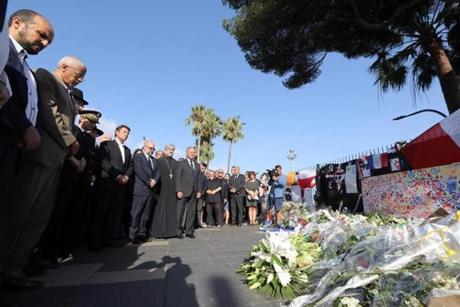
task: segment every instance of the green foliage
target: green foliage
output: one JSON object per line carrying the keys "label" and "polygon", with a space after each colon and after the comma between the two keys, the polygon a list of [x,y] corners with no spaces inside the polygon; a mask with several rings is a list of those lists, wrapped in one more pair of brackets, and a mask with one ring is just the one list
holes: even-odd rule
{"label": "green foliage", "polygon": [[[439,61],[450,61],[460,53],[459,25],[457,24],[460,14],[458,1],[452,0],[352,0],[346,1],[324,0],[227,0],[223,2],[236,11],[236,16],[230,19],[224,20],[223,26],[237,41],[250,65],[263,72],[272,72],[279,76],[286,77],[283,83],[287,88],[296,88],[311,82],[319,76],[321,64],[329,52],[338,52],[349,58],[376,58],[369,70],[375,77],[375,81],[384,92],[390,89],[400,90],[411,79],[415,89],[423,91],[428,89],[436,75],[441,72],[434,70]],[[433,57],[435,47],[445,51],[449,59]]]}
{"label": "green foliage", "polygon": [[237,117],[232,117],[226,120],[223,124],[223,139],[228,142],[235,143],[239,140],[243,139],[244,137],[243,128],[245,124],[245,123],[241,122],[241,121],[238,115]]}
{"label": "green foliage", "polygon": [[199,161],[206,161],[208,162],[214,158],[213,146],[212,139],[218,136],[222,133],[222,122],[220,118],[215,114],[214,110],[207,107],[203,105],[197,105],[192,107],[191,115],[184,121],[187,126],[192,126],[192,135],[197,136],[197,147],[198,151],[197,153]]}

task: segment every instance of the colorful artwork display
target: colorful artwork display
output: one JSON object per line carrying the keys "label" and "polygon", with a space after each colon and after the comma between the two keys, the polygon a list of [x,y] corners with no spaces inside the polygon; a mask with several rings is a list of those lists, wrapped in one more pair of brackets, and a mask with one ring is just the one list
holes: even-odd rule
{"label": "colorful artwork display", "polygon": [[378,212],[387,215],[393,215],[403,217],[419,217],[424,218],[430,215],[432,212],[441,207],[450,212],[460,209],[460,163],[453,164],[385,175],[366,178],[362,179],[362,194],[365,213]]}

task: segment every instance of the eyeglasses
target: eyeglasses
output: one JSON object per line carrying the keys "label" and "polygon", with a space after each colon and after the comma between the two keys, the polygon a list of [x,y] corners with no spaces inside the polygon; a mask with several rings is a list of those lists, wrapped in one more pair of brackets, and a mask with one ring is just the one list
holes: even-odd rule
{"label": "eyeglasses", "polygon": [[72,72],[74,76],[77,80],[81,80],[82,81],[84,80],[86,71],[84,71],[80,73],[78,73],[76,68],[71,66],[66,66],[72,69]]}
{"label": "eyeglasses", "polygon": [[148,149],[155,150],[155,147],[149,146],[145,147]]}

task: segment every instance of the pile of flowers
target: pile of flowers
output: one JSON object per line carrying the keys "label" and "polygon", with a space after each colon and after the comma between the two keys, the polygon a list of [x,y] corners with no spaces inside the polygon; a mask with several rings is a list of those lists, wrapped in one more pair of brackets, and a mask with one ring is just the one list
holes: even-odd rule
{"label": "pile of flowers", "polygon": [[293,229],[299,225],[299,224],[303,225],[307,224],[310,220],[310,214],[303,205],[298,203],[292,202],[284,202],[281,211],[280,209],[281,220],[277,222],[279,227],[286,229]]}
{"label": "pile of flowers", "polygon": [[459,291],[460,277],[460,213],[434,217],[426,221],[414,220],[405,220],[375,215],[368,216],[343,214],[324,210],[311,213],[303,212],[303,220],[308,222],[298,224],[293,232],[268,233],[266,238],[253,247],[250,258],[245,261],[238,272],[244,277],[250,287],[265,295],[290,300],[293,307],[308,306],[423,306],[430,297],[440,296],[439,291]]}
{"label": "pile of flowers", "polygon": [[432,291],[456,291],[459,296],[460,272],[460,213],[458,213],[420,224],[408,224],[401,226],[386,228],[385,232],[369,237],[353,246],[347,255],[338,262],[328,266],[322,260],[310,271],[320,277],[316,280],[310,279],[304,295],[296,298],[290,303],[293,307],[314,305],[315,306],[424,306],[430,297],[436,296]]}

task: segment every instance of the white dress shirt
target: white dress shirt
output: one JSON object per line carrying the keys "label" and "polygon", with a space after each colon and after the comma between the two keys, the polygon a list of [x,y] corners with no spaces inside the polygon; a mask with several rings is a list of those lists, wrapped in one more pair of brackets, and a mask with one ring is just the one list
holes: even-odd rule
{"label": "white dress shirt", "polygon": [[123,143],[121,143],[116,137],[115,140],[118,145],[119,149],[121,153],[122,158],[122,162],[125,163],[125,151]]}
{"label": "white dress shirt", "polygon": [[38,110],[38,103],[37,84],[34,76],[31,70],[26,61],[27,55],[26,51],[15,39],[10,36],[10,37],[17,52],[20,60],[23,67],[23,73],[27,80],[28,94],[28,101],[25,113],[27,118],[32,124],[34,126],[36,125]]}
{"label": "white dress shirt", "polygon": [[144,152],[143,151],[145,158],[146,156],[147,161],[149,162],[152,169],[152,171],[154,167],[153,166],[153,162],[151,157],[152,156],[148,154]]}

